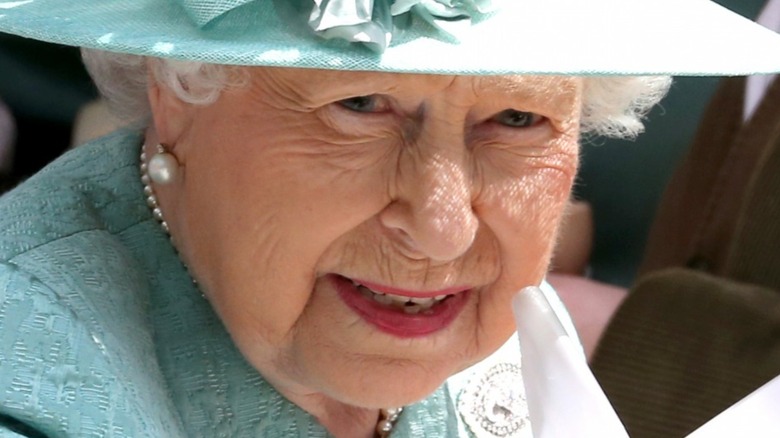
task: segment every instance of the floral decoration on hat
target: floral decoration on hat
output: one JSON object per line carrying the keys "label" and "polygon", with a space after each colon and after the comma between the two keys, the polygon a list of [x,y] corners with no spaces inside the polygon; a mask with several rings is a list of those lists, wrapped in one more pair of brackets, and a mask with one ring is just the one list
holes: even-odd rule
{"label": "floral decoration on hat", "polygon": [[[473,17],[496,10],[498,2],[493,0],[300,0],[297,8],[308,12],[307,22],[315,34],[326,39],[341,39],[351,42],[361,43],[373,50],[381,53],[389,46],[394,34],[409,26],[413,17],[418,17],[429,23],[446,38],[454,39],[457,34],[470,25]],[[192,20],[202,29],[224,14],[237,8],[256,1],[270,1],[266,0],[178,0]]]}

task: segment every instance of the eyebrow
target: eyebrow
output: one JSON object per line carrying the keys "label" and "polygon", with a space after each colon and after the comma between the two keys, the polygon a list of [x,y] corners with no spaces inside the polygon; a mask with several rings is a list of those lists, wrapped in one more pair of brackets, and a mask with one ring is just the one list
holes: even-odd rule
{"label": "eyebrow", "polygon": [[[404,80],[412,81],[425,79],[451,81],[459,77],[467,78],[467,76],[451,76],[441,75],[419,78],[412,74],[406,74],[375,72],[349,72],[346,76],[343,71],[320,70],[296,70],[289,75],[283,71],[275,73],[291,88],[295,91],[299,103],[306,107],[314,108],[324,104],[352,97],[375,94],[392,94],[398,89],[404,87]],[[473,76],[473,90],[478,95],[505,99],[518,102],[518,109],[529,111],[544,111],[550,108],[570,107],[575,103],[577,94],[575,78],[559,76],[501,75],[494,76]]]}
{"label": "eyebrow", "polygon": [[499,94],[512,100],[535,103],[533,106],[554,107],[562,106],[567,107],[575,104],[578,94],[579,82],[574,77],[550,76],[535,76],[517,75],[515,76],[486,76],[477,81],[476,85],[478,92],[495,95]]}

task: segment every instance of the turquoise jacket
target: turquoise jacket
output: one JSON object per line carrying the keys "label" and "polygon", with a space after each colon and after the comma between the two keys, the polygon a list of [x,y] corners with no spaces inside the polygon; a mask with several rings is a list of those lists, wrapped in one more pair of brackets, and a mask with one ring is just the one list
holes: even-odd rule
{"label": "turquoise jacket", "polygon": [[[135,132],[119,132],[72,151],[0,199],[0,437],[324,437],[329,435],[310,415],[282,397],[243,359],[216,315],[194,285],[165,234],[146,206],[138,169],[141,135]],[[502,381],[501,387],[516,388],[491,403],[523,408],[518,357],[512,358],[510,367],[490,367],[490,360],[478,366],[479,374],[461,373],[424,400],[406,408],[395,427],[392,437],[510,436],[502,433],[524,423],[525,413],[509,418],[486,418],[493,409],[482,401],[491,379]],[[510,343],[509,355],[519,354],[517,343]]]}

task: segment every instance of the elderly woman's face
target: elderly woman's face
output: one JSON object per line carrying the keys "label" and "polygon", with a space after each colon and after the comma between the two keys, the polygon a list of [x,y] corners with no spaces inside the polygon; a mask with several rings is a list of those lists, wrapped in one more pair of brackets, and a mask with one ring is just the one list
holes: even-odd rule
{"label": "elderly woman's face", "polygon": [[179,249],[243,354],[271,382],[290,399],[318,394],[358,406],[376,407],[406,404],[429,394],[449,376],[490,354],[513,333],[510,296],[522,287],[540,282],[545,273],[558,224],[577,166],[581,79],[554,77],[461,77],[251,68],[247,87],[226,90],[215,104],[203,107],[183,104],[161,89],[152,100],[159,139],[170,145],[184,169],[181,181],[161,189],[161,200]]}

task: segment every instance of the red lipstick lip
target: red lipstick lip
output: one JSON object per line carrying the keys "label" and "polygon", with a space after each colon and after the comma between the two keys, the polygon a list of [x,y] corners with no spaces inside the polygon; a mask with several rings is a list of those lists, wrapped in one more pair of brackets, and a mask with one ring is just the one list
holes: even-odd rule
{"label": "red lipstick lip", "polygon": [[366,287],[376,292],[401,296],[412,298],[431,298],[443,295],[454,295],[471,289],[471,287],[452,287],[435,291],[412,291],[379,284],[359,279],[347,279]]}
{"label": "red lipstick lip", "polygon": [[[471,290],[456,289],[459,293],[453,294],[424,312],[413,314],[407,314],[402,310],[385,306],[363,295],[353,283],[351,279],[338,275],[332,274],[325,277],[333,285],[342,301],[348,307],[369,324],[383,332],[401,338],[413,338],[426,336],[444,329],[450,325],[460,314],[467,304]],[[408,295],[409,291],[397,290],[401,292],[408,292],[402,296],[417,297],[423,298],[422,294]],[[356,282],[372,289],[373,287],[356,280]],[[436,291],[436,295],[442,295],[441,291]],[[386,287],[382,290],[396,290]]]}

